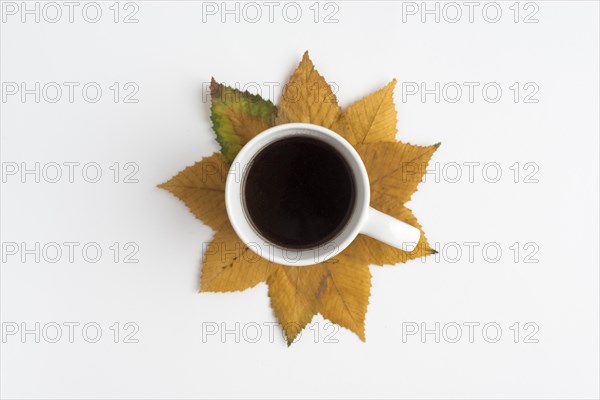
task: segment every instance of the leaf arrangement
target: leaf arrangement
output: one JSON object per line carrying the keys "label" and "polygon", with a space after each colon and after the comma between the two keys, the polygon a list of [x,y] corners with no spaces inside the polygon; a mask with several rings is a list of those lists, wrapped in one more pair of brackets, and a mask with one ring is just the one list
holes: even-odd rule
{"label": "leaf arrangement", "polygon": [[[221,150],[185,169],[160,186],[182,200],[195,216],[213,228],[217,232],[204,253],[200,285],[200,292],[221,292],[242,291],[263,282],[267,283],[272,307],[285,334],[289,345],[318,312],[327,319],[356,333],[361,340],[365,341],[365,318],[370,295],[371,281],[370,265],[394,264],[435,253],[428,243],[422,228],[411,210],[405,206],[421,181],[430,158],[439,145],[418,146],[396,141],[397,115],[393,101],[394,80],[381,89],[358,101],[342,111],[330,86],[315,68],[307,52],[285,86],[278,106],[260,97],[218,83],[213,79],[211,83],[211,120]],[[371,206],[421,229],[420,243],[413,252],[405,252],[360,234],[343,252],[323,263],[299,267],[278,265],[258,256],[238,238],[227,217],[224,195],[225,183],[230,164],[242,146],[253,137],[271,126],[292,122],[312,123],[329,128],[349,141],[360,155],[367,169],[371,187]]]}

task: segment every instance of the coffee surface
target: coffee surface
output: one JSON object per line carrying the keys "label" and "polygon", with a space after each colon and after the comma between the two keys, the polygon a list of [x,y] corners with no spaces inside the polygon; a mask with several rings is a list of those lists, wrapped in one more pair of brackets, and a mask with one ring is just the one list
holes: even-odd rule
{"label": "coffee surface", "polygon": [[266,239],[280,246],[295,249],[309,248],[323,244],[335,237],[345,225],[351,213],[354,202],[354,181],[350,168],[338,151],[328,144],[316,139],[304,136],[295,136],[271,143],[259,152],[252,161],[245,179],[244,190],[244,198],[246,210],[255,229]]}

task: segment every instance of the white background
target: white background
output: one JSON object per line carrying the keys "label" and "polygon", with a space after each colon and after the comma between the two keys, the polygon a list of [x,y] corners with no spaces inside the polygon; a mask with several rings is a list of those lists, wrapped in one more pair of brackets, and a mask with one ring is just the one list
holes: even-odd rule
{"label": "white background", "polygon": [[[310,3],[301,3],[302,16],[296,24],[285,20],[280,3],[270,24],[267,7],[261,2],[262,20],[253,24],[254,10],[221,22],[221,3],[216,15],[203,15],[202,2],[136,2],[138,23],[122,23],[121,19],[135,9],[121,4],[118,24],[110,3],[99,3],[103,13],[97,24],[84,21],[81,1],[70,24],[66,5],[61,20],[54,23],[4,12],[1,30],[1,79],[4,84],[1,119],[1,155],[4,171],[17,163],[18,168],[80,162],[71,184],[64,166],[58,183],[20,174],[4,176],[1,201],[2,245],[79,242],[71,263],[65,246],[59,262],[4,252],[1,273],[1,317],[4,329],[47,327],[38,344],[34,334],[6,336],[1,346],[1,393],[3,398],[427,397],[510,398],[598,398],[598,161],[599,155],[598,2],[550,2],[520,3],[519,22],[515,23],[513,2],[498,2],[503,14],[497,23],[486,22],[480,3],[469,23],[468,8],[459,2],[463,15],[455,24],[452,8],[436,23],[433,16],[402,14],[410,5],[388,2],[337,2],[336,23],[322,23],[336,7],[321,5],[318,23]],[[398,139],[421,145],[443,142],[431,163],[439,169],[429,174],[410,204],[441,255],[392,267],[371,267],[373,288],[366,320],[366,344],[344,328],[336,332],[320,318],[288,349],[277,326],[273,340],[269,339],[269,323],[275,321],[264,284],[238,294],[197,294],[202,247],[214,234],[171,195],[154,187],[184,167],[218,150],[211,128],[205,85],[211,78],[251,88],[277,100],[283,85],[307,48],[319,71],[338,88],[338,97],[343,108],[397,77]],[[71,104],[66,85],[61,100],[51,104],[52,91],[35,103],[34,95],[7,95],[6,82],[36,84],[79,82]],[[455,81],[463,88],[463,97],[453,104],[454,92],[443,93],[438,103],[432,95],[403,97],[403,82],[425,83],[429,89]],[[137,243],[139,264],[113,260],[112,243]],[[137,183],[113,183],[112,164],[137,163]],[[81,165],[98,162],[103,174],[98,184],[85,182]],[[96,242],[104,252],[97,264],[83,260],[81,246]],[[104,90],[98,102],[91,103],[82,98],[81,87],[94,81]],[[98,343],[87,343],[81,326],[92,321],[103,329]],[[496,104],[485,99],[480,88],[493,81],[503,90]],[[440,323],[438,344],[434,334],[405,336],[408,327],[423,327],[433,329]],[[126,82],[138,85],[137,103],[123,103]],[[127,321],[138,325],[137,343],[123,343]],[[463,82],[478,82],[472,103]],[[66,322],[80,323],[70,344]],[[116,81],[122,89],[117,104],[109,87]],[[465,162],[479,162],[470,183]],[[500,167],[502,177],[492,184],[496,169],[481,170],[487,164]],[[62,337],[54,344],[53,322],[62,326]],[[533,86],[539,88],[531,103],[523,102]],[[477,322],[471,344],[466,323]],[[462,336],[453,344],[455,323],[462,327]],[[522,22],[535,9],[536,24]],[[110,327],[120,323],[118,344]],[[536,183],[523,182],[535,168]],[[496,336],[495,327],[503,329],[497,343],[488,343]],[[461,166],[462,177],[455,184],[456,166]],[[519,162],[518,183],[511,166]],[[519,98],[509,87],[519,82]],[[467,242],[477,242],[471,258]],[[209,327],[220,331],[207,337]],[[520,334],[515,344],[515,321]]]}

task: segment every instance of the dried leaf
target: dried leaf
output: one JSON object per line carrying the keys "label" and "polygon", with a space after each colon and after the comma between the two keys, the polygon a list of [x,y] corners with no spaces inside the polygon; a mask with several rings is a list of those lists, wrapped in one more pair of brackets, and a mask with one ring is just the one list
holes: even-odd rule
{"label": "dried leaf", "polygon": [[266,280],[275,268],[274,264],[256,254],[239,239],[230,223],[226,222],[217,233],[211,242],[203,248],[204,254],[200,285],[200,292],[217,292],[240,291],[254,286]]}
{"label": "dried leaf", "polygon": [[368,172],[371,189],[371,197],[376,200],[371,203],[376,208],[385,203],[403,204],[409,201],[426,172],[428,163],[439,144],[428,146],[417,146],[400,142],[380,143],[360,144],[354,145],[364,163]]}
{"label": "dried leaf", "polygon": [[216,82],[213,77],[211,81],[211,118],[218,143],[221,145],[221,151],[225,156],[228,162],[232,161],[244,144],[259,133],[273,126],[277,110],[271,101],[265,100],[258,95],[252,95],[247,90],[243,92]]}
{"label": "dried leaf", "polygon": [[371,187],[371,206],[379,210],[418,228],[422,231],[418,246],[411,252],[406,252],[360,234],[346,252],[376,265],[394,264],[430,255],[433,251],[428,243],[421,226],[410,209],[404,206],[415,192],[425,173],[429,160],[439,145],[425,146],[416,146],[401,142],[381,143],[359,144],[354,146],[360,155],[367,169]]}
{"label": "dried leaf", "polygon": [[292,343],[305,326],[310,322],[318,310],[318,297],[325,283],[325,271],[322,263],[317,265],[298,267],[277,265],[276,269],[269,277],[267,281],[272,308],[287,338],[288,346]]}
{"label": "dried leaf", "polygon": [[388,85],[353,104],[344,111],[339,123],[333,128],[348,140],[353,145],[365,143],[388,142],[395,142],[395,138],[397,130],[397,114],[393,100],[393,90],[396,83],[395,78]]}
{"label": "dried leaf", "polygon": [[319,302],[319,311],[323,317],[356,333],[362,341],[365,341],[364,327],[367,308],[369,301],[371,282],[371,275],[368,264],[357,257],[353,257],[346,252],[343,252],[325,264],[327,281]]}
{"label": "dried leaf", "polygon": [[305,52],[301,62],[290,78],[288,82],[285,86],[278,107],[278,115],[276,121],[276,125],[293,122],[297,122],[310,123],[330,128],[339,117],[341,110],[337,103],[337,99],[330,86],[315,68],[307,53],[309,52]]}
{"label": "dried leaf", "polygon": [[225,205],[224,195],[224,191],[227,174],[229,168],[223,155],[219,153],[214,154],[181,171],[170,180],[157,186],[170,192],[184,202],[185,204],[196,217],[217,231],[222,225],[228,221]]}

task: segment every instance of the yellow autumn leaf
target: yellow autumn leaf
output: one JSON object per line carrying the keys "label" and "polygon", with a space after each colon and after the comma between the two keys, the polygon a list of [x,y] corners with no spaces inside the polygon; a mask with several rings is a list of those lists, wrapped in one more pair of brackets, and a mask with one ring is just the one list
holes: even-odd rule
{"label": "yellow autumn leaf", "polygon": [[365,341],[364,325],[367,308],[369,302],[371,283],[371,275],[368,263],[357,257],[352,257],[348,252],[342,252],[329,262],[323,263],[326,270],[325,288],[319,298],[319,311],[323,317],[357,334],[361,340]]}
{"label": "yellow autumn leaf", "polygon": [[267,281],[272,307],[285,334],[289,346],[295,340],[297,336],[312,319],[318,310],[318,299],[326,284],[326,278],[323,263],[315,265],[298,267],[278,265]]}
{"label": "yellow autumn leaf", "polygon": [[286,123],[297,122],[310,123],[330,128],[338,118],[341,112],[337,99],[330,86],[315,68],[306,51],[302,60],[290,78],[284,88],[281,99],[278,105],[278,114],[276,120],[276,125]]}
{"label": "yellow autumn leaf", "polygon": [[222,225],[228,221],[225,205],[224,194],[225,183],[229,166],[226,162],[224,156],[220,153],[214,153],[214,154],[191,166],[184,169],[168,181],[157,186],[170,192],[185,203],[185,204],[195,216],[217,231]]}
{"label": "yellow autumn leaf", "polygon": [[371,195],[377,202],[372,202],[372,206],[379,207],[384,203],[398,203],[403,204],[409,201],[426,172],[428,163],[439,144],[428,146],[417,146],[401,142],[381,143],[360,144],[354,145],[364,163],[368,173],[371,190]]}
{"label": "yellow autumn leaf", "polygon": [[334,130],[340,134],[353,145],[366,143],[387,142],[395,142],[395,138],[397,130],[397,114],[393,100],[393,90],[397,81],[394,79],[388,85],[353,104],[344,111],[339,121],[335,126]]}
{"label": "yellow autumn leaf", "polygon": [[274,269],[275,265],[255,253],[240,240],[228,221],[216,234],[211,242],[204,247],[204,258],[202,266],[200,285],[200,292],[216,292],[239,291],[252,287],[266,280]]}

